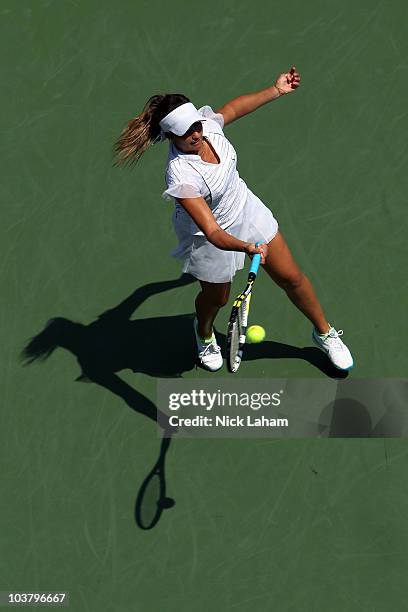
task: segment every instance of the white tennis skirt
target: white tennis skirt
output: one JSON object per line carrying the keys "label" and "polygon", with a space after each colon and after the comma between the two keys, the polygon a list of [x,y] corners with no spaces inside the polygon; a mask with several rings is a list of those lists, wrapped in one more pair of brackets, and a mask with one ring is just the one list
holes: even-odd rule
{"label": "white tennis skirt", "polygon": [[[219,249],[209,242],[205,236],[192,234],[192,219],[184,210],[173,213],[173,223],[179,242],[177,248],[172,251],[171,255],[183,260],[182,272],[191,274],[199,280],[216,283],[222,283],[231,281],[237,271],[244,267],[245,259],[245,253]],[[237,238],[246,242],[254,243],[259,242],[268,243],[274,238],[278,230],[278,223],[271,212],[259,198],[248,189],[246,202],[237,220],[229,227],[225,231]]]}

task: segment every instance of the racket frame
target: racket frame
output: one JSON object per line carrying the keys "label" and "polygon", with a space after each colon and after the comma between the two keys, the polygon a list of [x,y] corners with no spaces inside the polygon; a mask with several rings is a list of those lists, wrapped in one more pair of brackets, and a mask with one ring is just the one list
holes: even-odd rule
{"label": "racket frame", "polygon": [[[246,332],[251,298],[254,282],[255,282],[261,259],[260,254],[256,254],[252,260],[248,276],[247,283],[245,290],[237,296],[233,304],[227,330],[226,343],[227,361],[227,365],[229,372],[236,373],[241,363],[243,354],[243,350],[246,340]],[[238,349],[232,354],[232,345],[236,329],[238,325]],[[256,243],[257,247],[260,243]]]}

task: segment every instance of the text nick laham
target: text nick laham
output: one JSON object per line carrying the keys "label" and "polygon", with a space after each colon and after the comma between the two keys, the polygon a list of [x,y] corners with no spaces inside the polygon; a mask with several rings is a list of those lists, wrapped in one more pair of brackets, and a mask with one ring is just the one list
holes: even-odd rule
{"label": "text nick laham", "polygon": [[270,418],[263,416],[255,417],[251,415],[247,415],[246,417],[234,416],[235,417],[225,416],[215,416],[215,426],[222,427],[284,427],[288,427],[288,419],[284,418]]}

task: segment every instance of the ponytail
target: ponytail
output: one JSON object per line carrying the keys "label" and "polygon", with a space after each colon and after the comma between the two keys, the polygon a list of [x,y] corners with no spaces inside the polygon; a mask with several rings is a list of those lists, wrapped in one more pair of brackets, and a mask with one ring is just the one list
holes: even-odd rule
{"label": "ponytail", "polygon": [[128,162],[131,164],[136,163],[144,152],[160,137],[161,129],[159,123],[165,116],[180,105],[190,101],[187,97],[182,94],[168,94],[162,95],[158,94],[151,97],[146,103],[142,112],[137,116],[129,121],[127,126],[123,129],[121,134],[114,146],[114,153],[118,157],[113,165],[117,166],[122,165]]}

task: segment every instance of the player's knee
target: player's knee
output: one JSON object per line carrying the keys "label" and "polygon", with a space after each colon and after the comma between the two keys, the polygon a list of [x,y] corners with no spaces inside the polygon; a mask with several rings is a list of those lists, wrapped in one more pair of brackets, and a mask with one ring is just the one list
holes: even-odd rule
{"label": "player's knee", "polygon": [[225,306],[228,303],[229,295],[221,295],[218,301],[218,305],[220,308]]}
{"label": "player's knee", "polygon": [[228,284],[223,286],[205,285],[202,288],[202,293],[204,298],[206,302],[210,304],[214,307],[220,308],[226,305],[228,302],[230,291],[230,284]]}
{"label": "player's knee", "polygon": [[300,271],[283,278],[279,279],[278,284],[286,291],[294,291],[300,288],[303,283],[305,279],[305,275]]}
{"label": "player's knee", "polygon": [[211,301],[214,307],[216,307],[221,308],[227,304],[229,296],[229,292],[222,292],[218,293],[214,293],[211,297]]}

